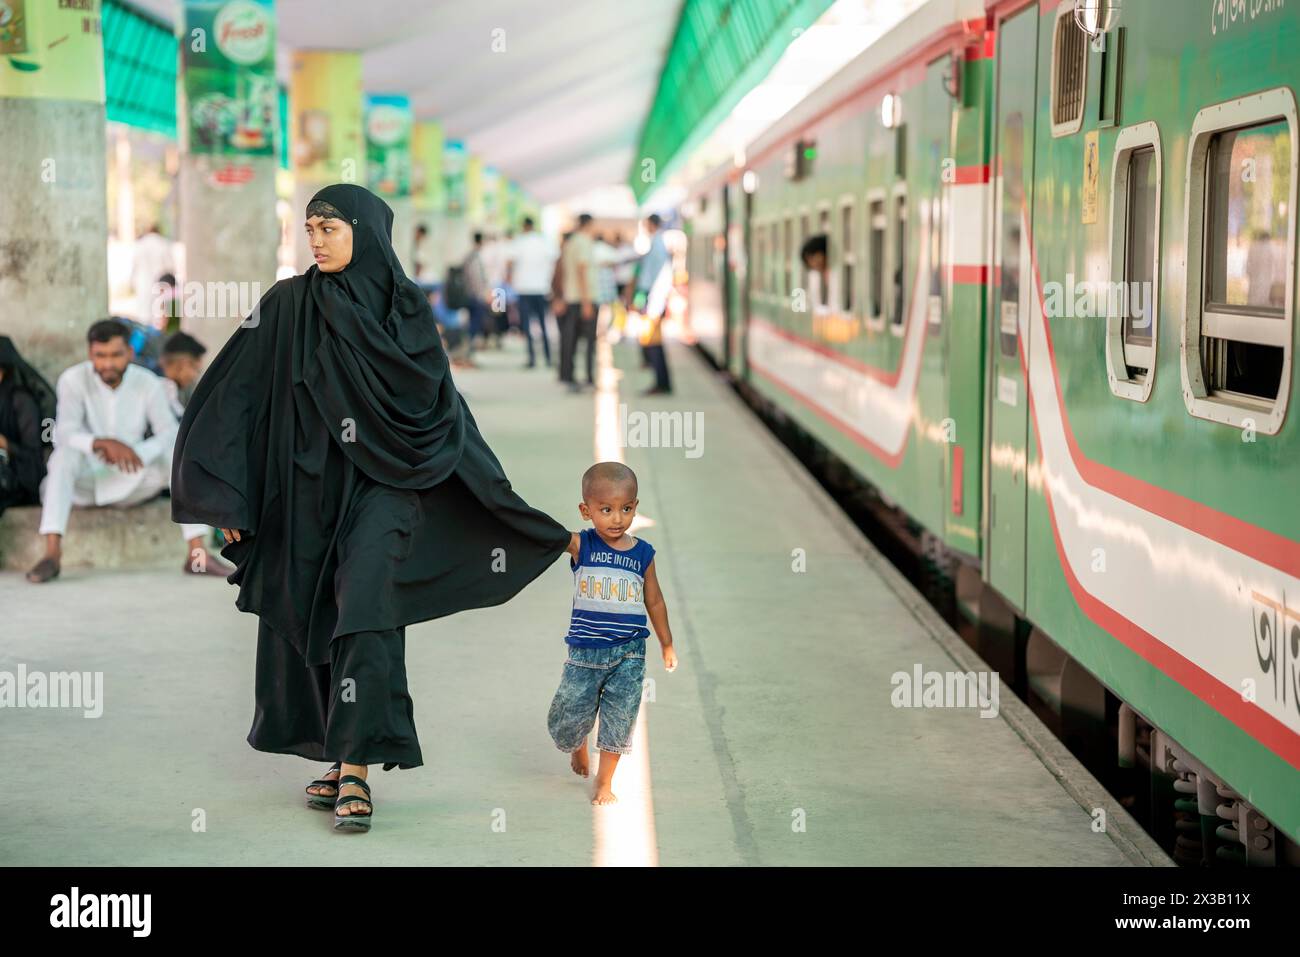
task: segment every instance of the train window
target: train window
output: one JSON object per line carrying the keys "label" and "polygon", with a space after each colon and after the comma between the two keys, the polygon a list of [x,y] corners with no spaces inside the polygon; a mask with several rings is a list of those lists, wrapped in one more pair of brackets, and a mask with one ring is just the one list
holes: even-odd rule
{"label": "train window", "polygon": [[929,201],[929,265],[927,310],[929,323],[936,326],[941,324],[942,318],[943,288],[943,213],[942,190]]}
{"label": "train window", "polygon": [[793,231],[793,218],[788,216],[784,224],[784,240],[782,254],[784,274],[783,294],[787,297],[792,296],[794,291],[794,258],[797,253],[794,242]]}
{"label": "train window", "polygon": [[1112,166],[1110,260],[1110,293],[1106,301],[1106,365],[1111,391],[1118,396],[1146,402],[1153,383],[1160,284],[1161,147],[1157,124],[1149,122],[1121,130],[1116,139],[1115,158]]}
{"label": "train window", "polygon": [[890,274],[889,297],[889,319],[891,332],[901,335],[905,326],[906,311],[905,275],[906,267],[908,204],[906,193],[902,191],[904,187],[900,186],[893,199],[893,241],[891,247],[891,254],[888,258]]}
{"label": "train window", "polygon": [[780,287],[780,256],[779,225],[777,221],[772,221],[767,227],[768,232],[767,255],[767,271],[766,292],[771,296],[778,295]]}
{"label": "train window", "polygon": [[765,292],[766,274],[766,236],[765,227],[757,224],[754,234],[754,252],[753,291],[760,293]]}
{"label": "train window", "polygon": [[1051,97],[1052,133],[1054,137],[1076,133],[1081,129],[1085,105],[1088,56],[1088,37],[1075,21],[1073,4],[1062,4],[1057,13],[1054,34],[1050,93]]}
{"label": "train window", "polygon": [[1289,392],[1295,264],[1295,209],[1297,198],[1296,102],[1290,88],[1280,88],[1203,109],[1194,120],[1189,145],[1187,275],[1188,284],[1182,371],[1185,401],[1190,414],[1266,434],[1276,434],[1284,417]]}
{"label": "train window", "polygon": [[769,295],[775,296],[780,294],[781,259],[780,228],[778,222],[772,222],[769,227],[769,282],[767,288]]}
{"label": "train window", "polygon": [[840,308],[844,313],[853,314],[856,308],[855,293],[856,236],[855,219],[855,205],[853,199],[845,199],[841,207],[840,250],[841,276],[840,281]]}
{"label": "train window", "polygon": [[868,197],[868,220],[869,244],[867,252],[867,292],[866,315],[867,325],[871,328],[882,329],[884,325],[884,268],[888,221],[884,193]]}
{"label": "train window", "polygon": [[817,301],[820,306],[827,307],[831,306],[831,293],[830,284],[832,253],[836,244],[831,231],[831,206],[828,202],[819,206],[818,217],[818,229],[816,235],[824,238],[826,250],[825,254],[824,267],[817,277]]}
{"label": "train window", "polygon": [[995,236],[994,264],[998,308],[994,315],[998,325],[998,348],[1003,357],[1016,358],[1019,348],[1019,327],[1021,304],[1022,220],[1025,214],[1025,161],[1027,149],[1023,115],[1019,111],[1006,114],[1002,122],[998,148],[1002,177],[996,200],[996,215],[999,221]]}
{"label": "train window", "polygon": [[797,268],[801,277],[799,283],[806,295],[811,288],[811,272],[806,265],[800,259],[800,251],[803,245],[811,235],[811,223],[809,214],[806,209],[800,218],[797,244],[791,253],[795,259],[799,260]]}

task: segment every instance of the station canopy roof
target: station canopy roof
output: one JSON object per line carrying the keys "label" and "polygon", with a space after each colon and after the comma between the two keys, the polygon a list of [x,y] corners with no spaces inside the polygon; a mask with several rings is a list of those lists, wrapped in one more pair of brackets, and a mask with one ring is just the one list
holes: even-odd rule
{"label": "station canopy roof", "polygon": [[[549,5],[511,0],[276,0],[281,79],[287,82],[289,54],[298,49],[356,50],[362,53],[363,85],[368,92],[409,94],[416,117],[441,120],[448,138],[463,141],[469,150],[511,177],[540,202],[561,201],[595,186],[626,182],[641,129],[655,95],[666,53],[681,12],[682,0],[642,0],[636,3],[584,0]],[[168,23],[175,23],[180,0],[128,0],[129,4]]]}

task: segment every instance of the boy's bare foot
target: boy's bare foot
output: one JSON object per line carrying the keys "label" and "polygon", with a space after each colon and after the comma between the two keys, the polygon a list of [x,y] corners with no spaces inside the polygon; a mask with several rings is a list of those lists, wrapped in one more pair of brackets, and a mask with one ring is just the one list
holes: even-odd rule
{"label": "boy's bare foot", "polygon": [[575,774],[585,778],[589,776],[589,760],[586,746],[584,746],[571,753],[571,767]]}
{"label": "boy's bare foot", "polygon": [[618,799],[611,789],[613,779],[619,760],[621,756],[619,752],[609,751],[601,749],[600,754],[600,761],[595,783],[595,789],[591,804],[596,805],[603,805],[615,803]]}

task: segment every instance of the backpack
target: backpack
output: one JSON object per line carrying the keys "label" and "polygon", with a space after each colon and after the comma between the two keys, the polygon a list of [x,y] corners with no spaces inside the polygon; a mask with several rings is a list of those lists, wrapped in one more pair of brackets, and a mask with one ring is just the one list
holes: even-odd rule
{"label": "backpack", "polygon": [[161,352],[165,336],[160,330],[123,316],[113,316],[112,318],[126,326],[129,334],[128,343],[134,351],[133,363],[142,366],[157,375],[161,375]]}
{"label": "backpack", "polygon": [[465,278],[464,266],[452,265],[447,268],[446,277],[443,287],[442,301],[444,306],[449,309],[455,310],[469,307],[470,299]]}

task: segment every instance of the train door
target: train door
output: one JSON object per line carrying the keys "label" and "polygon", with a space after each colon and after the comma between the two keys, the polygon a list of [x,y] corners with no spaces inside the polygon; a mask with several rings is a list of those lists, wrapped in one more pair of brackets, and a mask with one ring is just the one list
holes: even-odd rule
{"label": "train door", "polygon": [[723,231],[723,249],[721,258],[722,300],[723,330],[721,345],[721,361],[723,369],[729,369],[731,364],[731,352],[732,330],[735,317],[733,303],[733,295],[736,287],[733,264],[735,252],[733,230],[733,215],[732,204],[734,200],[735,186],[724,184],[722,191]]}
{"label": "train door", "polygon": [[750,268],[753,239],[751,232],[751,220],[753,204],[752,191],[742,188],[741,195],[740,251],[742,268],[736,270],[740,286],[739,305],[734,315],[735,322],[730,348],[731,363],[729,367],[734,374],[742,378],[748,378],[747,345],[747,335],[751,304],[752,281]]}
{"label": "train door", "polygon": [[1020,342],[1021,321],[1030,306],[1032,277],[1024,229],[1033,209],[1034,145],[1039,7],[1035,3],[1000,22],[998,31],[995,139],[993,161],[994,209],[993,271],[991,276],[989,321],[988,546],[986,552],[986,578],[1010,603],[1023,610],[1025,597],[1028,400],[1021,356],[1028,360],[1028,342]]}

